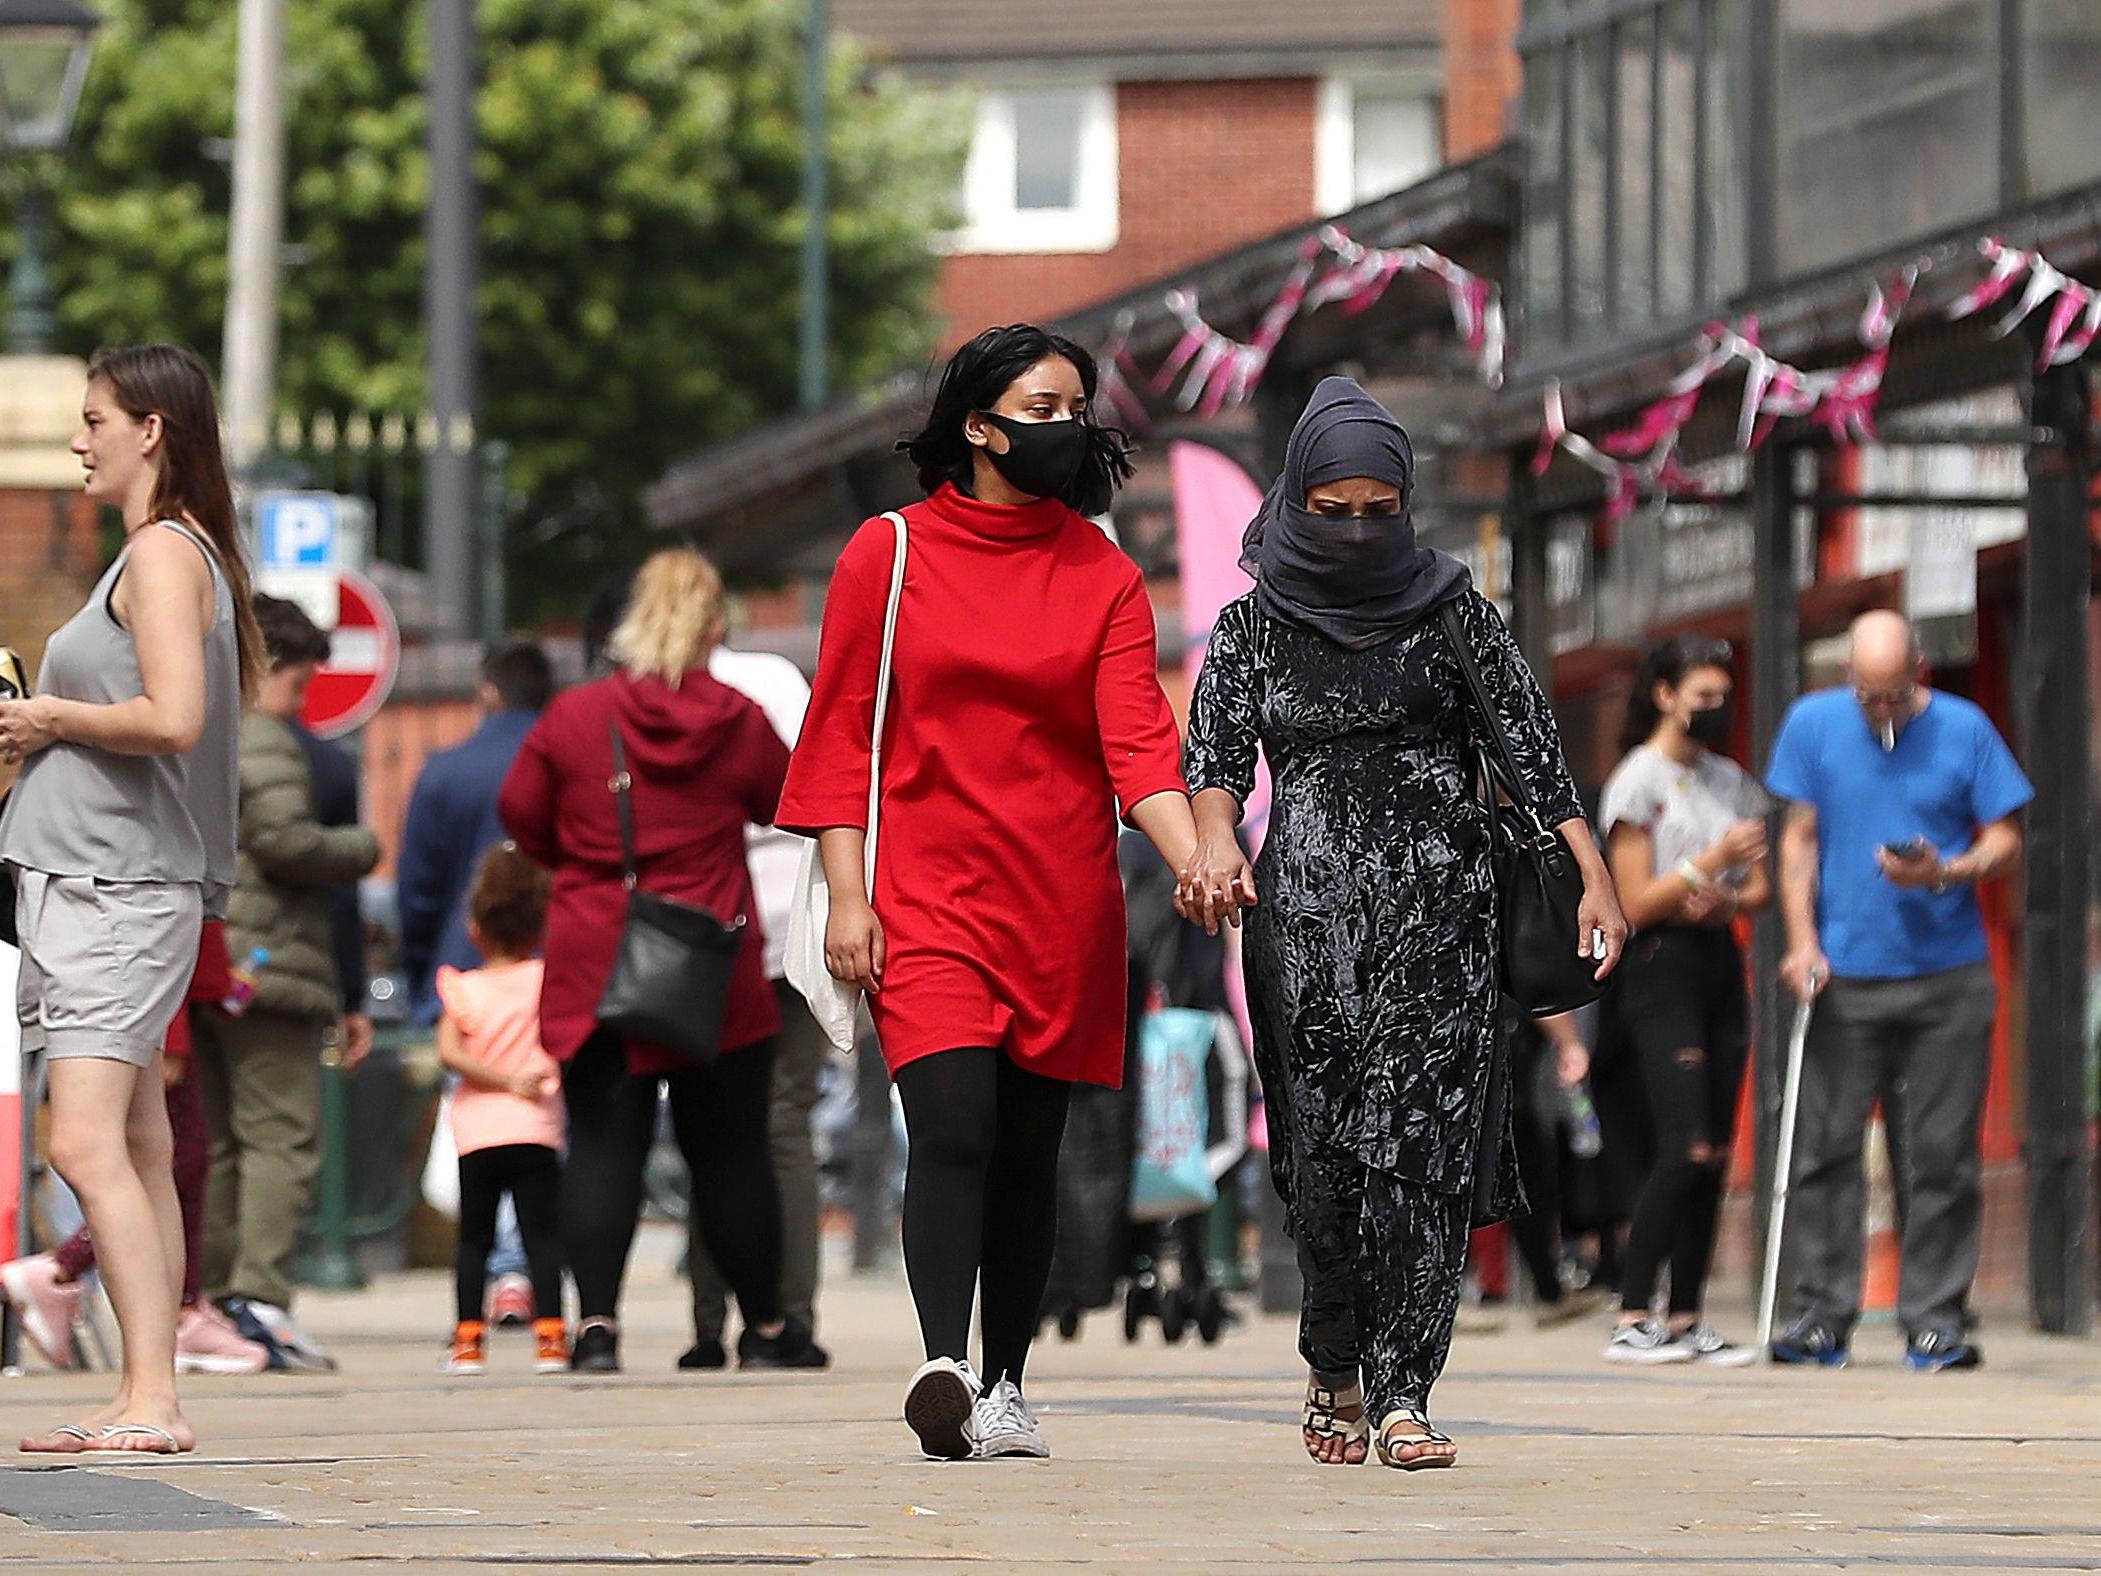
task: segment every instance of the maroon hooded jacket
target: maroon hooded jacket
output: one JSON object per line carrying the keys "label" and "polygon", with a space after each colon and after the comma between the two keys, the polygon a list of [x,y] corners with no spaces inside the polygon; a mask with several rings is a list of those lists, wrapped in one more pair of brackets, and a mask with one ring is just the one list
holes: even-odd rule
{"label": "maroon hooded jacket", "polygon": [[[546,1050],[560,1061],[570,1060],[593,1031],[598,1006],[612,969],[626,908],[609,723],[618,721],[630,768],[640,888],[705,909],[726,922],[743,915],[748,923],[726,1013],[722,1044],[725,1052],[767,1039],[781,1027],[777,1002],[764,971],[763,940],[746,859],[746,825],[773,822],[790,755],[756,704],[695,668],[677,685],[621,673],[571,689],[550,704],[525,739],[498,799],[501,820],[521,850],[554,872],[546,939],[541,1031]],[[637,1074],[661,1073],[689,1065],[672,1053],[630,1041],[627,1064]]]}

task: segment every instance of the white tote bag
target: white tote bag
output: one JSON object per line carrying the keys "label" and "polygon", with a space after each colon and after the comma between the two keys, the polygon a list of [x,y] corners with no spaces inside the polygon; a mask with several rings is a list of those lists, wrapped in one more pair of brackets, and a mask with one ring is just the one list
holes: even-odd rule
{"label": "white tote bag", "polygon": [[[805,998],[811,1011],[833,1045],[844,1052],[854,1049],[860,988],[833,978],[826,964],[825,947],[829,915],[829,892],[817,841],[808,839],[802,853],[795,897],[785,940],[786,978]],[[895,530],[895,554],[884,627],[871,739],[870,777],[865,846],[864,881],[872,898],[877,847],[882,749],[891,688],[895,632],[907,557],[908,535],[905,517],[895,511],[887,514]]]}

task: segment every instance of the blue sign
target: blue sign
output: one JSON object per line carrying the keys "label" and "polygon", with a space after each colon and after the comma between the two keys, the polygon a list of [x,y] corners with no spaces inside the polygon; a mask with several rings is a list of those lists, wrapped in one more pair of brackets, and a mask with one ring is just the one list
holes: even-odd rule
{"label": "blue sign", "polygon": [[278,492],[258,494],[254,503],[259,565],[265,569],[327,569],[342,566],[342,501],[335,494],[314,492]]}

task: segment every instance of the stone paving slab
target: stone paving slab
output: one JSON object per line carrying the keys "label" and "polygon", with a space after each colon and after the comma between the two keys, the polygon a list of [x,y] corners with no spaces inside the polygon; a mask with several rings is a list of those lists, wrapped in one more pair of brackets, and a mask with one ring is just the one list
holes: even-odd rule
{"label": "stone paving slab", "polygon": [[[1858,1366],[1842,1373],[1686,1368],[1625,1371],[1598,1361],[1602,1327],[1462,1337],[1439,1397],[1438,1419],[1464,1446],[1459,1469],[1430,1475],[1314,1466],[1296,1442],[1297,1368],[1288,1321],[1253,1321],[1211,1348],[1124,1343],[1108,1317],[1040,1349],[1030,1386],[1057,1455],[1051,1462],[924,1463],[897,1418],[898,1393],[918,1354],[901,1280],[831,1281],[823,1308],[836,1366],[826,1374],[675,1374],[685,1314],[658,1235],[632,1289],[626,1373],[602,1378],[533,1376],[526,1337],[500,1332],[483,1379],[435,1373],[450,1289],[438,1274],[393,1277],[362,1295],[306,1297],[300,1313],[343,1361],[342,1373],[196,1381],[186,1394],[206,1448],[193,1458],[63,1464],[0,1456],[0,1570],[410,1565],[421,1571],[695,1569],[1247,1571],[1353,1568],[1550,1571],[2101,1570],[2101,1343],[2034,1337],[1997,1320],[1982,1333],[1990,1365],[1976,1374],[1910,1375],[1890,1329],[1863,1332]],[[9,1441],[100,1399],[101,1377],[43,1375],[0,1383],[0,1422]]]}

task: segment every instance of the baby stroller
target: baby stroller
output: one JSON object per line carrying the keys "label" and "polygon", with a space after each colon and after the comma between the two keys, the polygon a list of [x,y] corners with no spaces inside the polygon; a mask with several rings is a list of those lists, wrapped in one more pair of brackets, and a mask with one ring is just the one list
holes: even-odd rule
{"label": "baby stroller", "polygon": [[[1145,1014],[1138,1037],[1139,1119],[1131,1185],[1132,1265],[1124,1303],[1125,1340],[1136,1342],[1148,1317],[1157,1319],[1166,1342],[1178,1343],[1193,1324],[1205,1345],[1217,1342],[1230,1318],[1229,1309],[1212,1277],[1203,1239],[1206,1217],[1218,1198],[1218,1186],[1247,1151],[1249,1058],[1230,1012],[1161,1005]],[[1162,1274],[1171,1255],[1175,1271],[1171,1281]]]}

